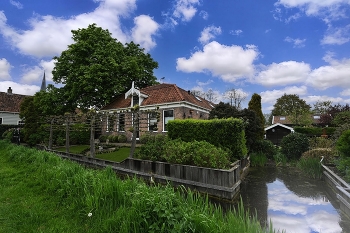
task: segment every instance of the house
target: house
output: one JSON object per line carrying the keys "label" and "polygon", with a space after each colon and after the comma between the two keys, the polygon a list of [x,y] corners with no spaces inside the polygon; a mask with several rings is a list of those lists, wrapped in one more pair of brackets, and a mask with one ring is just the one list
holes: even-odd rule
{"label": "house", "polygon": [[27,96],[18,94],[14,94],[13,95],[12,90],[10,86],[7,91],[8,92],[0,92],[0,124],[7,125],[19,125],[23,123],[20,118],[19,115],[20,109],[20,105],[23,100],[23,99]]}
{"label": "house", "polygon": [[[272,125],[279,123],[284,125],[292,127],[296,125],[291,121],[290,117],[286,116],[273,116],[272,119]],[[323,126],[321,120],[321,116],[317,114],[313,115],[310,115],[310,121],[312,125],[317,126]]]}
{"label": "house", "polygon": [[130,112],[130,108],[138,104],[143,115],[139,119],[137,126],[139,128],[138,135],[147,132],[163,133],[167,131],[167,121],[175,119],[185,119],[189,118],[198,119],[208,119],[211,109],[214,108],[214,104],[198,96],[193,95],[191,92],[180,88],[174,84],[159,84],[140,89],[135,88],[133,82],[131,89],[124,94],[119,95],[116,99],[100,110],[109,113],[114,113],[112,120],[116,122],[110,129],[108,121],[106,128],[102,129],[102,133],[116,132],[119,134],[126,134],[128,139],[130,139],[132,135],[128,130],[129,126],[133,126],[133,116]]}
{"label": "house", "polygon": [[273,144],[278,145],[280,144],[283,137],[291,133],[294,133],[294,129],[293,128],[280,123],[277,123],[265,128],[265,139],[270,140]]}

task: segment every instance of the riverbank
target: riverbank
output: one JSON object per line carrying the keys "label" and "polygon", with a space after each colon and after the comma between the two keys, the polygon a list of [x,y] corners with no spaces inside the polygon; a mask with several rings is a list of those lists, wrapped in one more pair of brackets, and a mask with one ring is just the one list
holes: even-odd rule
{"label": "riverbank", "polygon": [[[233,211],[224,214],[222,210],[209,203],[208,199],[203,198],[190,191],[182,190],[182,192],[176,191],[170,186],[149,186],[140,180],[134,179],[119,180],[111,169],[99,170],[87,169],[80,165],[60,158],[54,154],[46,152],[13,145],[0,141],[0,228],[5,232],[127,232],[266,232],[255,218],[251,218],[241,205]],[[267,232],[273,232],[270,228]]]}

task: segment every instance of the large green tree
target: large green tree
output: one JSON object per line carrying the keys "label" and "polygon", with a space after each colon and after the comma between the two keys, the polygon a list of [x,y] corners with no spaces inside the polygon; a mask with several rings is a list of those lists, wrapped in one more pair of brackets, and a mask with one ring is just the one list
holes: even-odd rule
{"label": "large green tree", "polygon": [[153,74],[153,70],[158,68],[158,63],[151,58],[139,45],[132,42],[124,45],[112,37],[110,32],[93,24],[85,28],[72,31],[74,43],[68,46],[68,49],[62,52],[60,56],[54,57],[55,65],[53,72],[53,81],[65,85],[55,92],[60,93],[66,105],[72,108],[79,107],[84,110],[93,106],[99,108],[104,106],[115,98],[119,94],[130,88],[133,80],[138,88],[142,88],[156,83],[156,78]]}
{"label": "large green tree", "polygon": [[257,132],[257,137],[261,139],[265,138],[264,137],[264,134],[265,118],[262,111],[261,101],[261,97],[259,94],[255,93],[252,96],[252,97],[248,104],[248,109],[254,111],[256,115],[260,121],[258,121],[260,125],[261,129],[261,131]]}
{"label": "large green tree", "polygon": [[299,121],[300,117],[304,116],[308,113],[310,113],[311,106],[307,104],[305,100],[301,99],[298,95],[294,94],[284,94],[283,96],[277,99],[273,109],[272,112],[272,116],[291,116],[292,122],[293,124],[297,124],[301,123]]}

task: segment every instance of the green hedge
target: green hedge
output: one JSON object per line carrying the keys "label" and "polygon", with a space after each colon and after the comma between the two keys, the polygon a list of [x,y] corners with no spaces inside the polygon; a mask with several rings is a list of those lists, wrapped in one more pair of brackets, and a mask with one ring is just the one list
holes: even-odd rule
{"label": "green hedge", "polygon": [[177,120],[169,121],[167,126],[168,128],[168,135],[170,139],[180,139],[186,142],[197,141],[206,141],[218,147],[230,149],[231,153],[230,160],[233,161],[234,159],[241,158],[245,157],[247,155],[246,138],[245,140],[244,124],[242,120],[234,118],[230,118],[228,119],[198,120],[192,119],[181,120]]}
{"label": "green hedge", "polygon": [[323,128],[313,127],[294,127],[295,132],[305,134],[312,136],[319,136],[323,135],[323,130],[325,130],[326,136],[327,134],[329,136],[333,134],[336,129],[335,127],[327,127]]}

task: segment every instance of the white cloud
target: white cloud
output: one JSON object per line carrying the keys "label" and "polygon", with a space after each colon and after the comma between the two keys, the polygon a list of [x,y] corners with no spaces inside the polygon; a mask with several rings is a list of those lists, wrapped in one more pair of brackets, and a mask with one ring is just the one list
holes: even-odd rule
{"label": "white cloud", "polygon": [[[18,49],[22,54],[40,57],[51,57],[60,54],[63,50],[67,49],[67,46],[73,42],[71,38],[71,30],[76,30],[79,28],[85,28],[90,24],[95,23],[100,27],[107,29],[111,32],[113,37],[124,43],[131,40],[130,34],[123,32],[120,22],[120,17],[128,17],[131,12],[136,9],[135,0],[94,0],[100,3],[98,7],[94,11],[66,18],[56,17],[49,15],[43,16],[37,15],[29,20],[29,29],[20,31],[13,28],[7,24],[7,19],[3,11],[0,11],[0,33],[10,42],[12,46]],[[134,29],[135,35],[138,39],[140,44],[145,44],[149,48],[155,44],[150,43],[151,32],[155,32],[154,27],[150,30],[142,28],[149,26],[142,23],[142,18],[135,18],[136,25]],[[143,40],[139,37],[137,32],[143,32],[147,35]]]}
{"label": "white cloud", "polygon": [[348,89],[347,89],[341,92],[340,95],[345,96],[350,96],[350,88]]}
{"label": "white cloud", "polygon": [[334,28],[330,26],[327,31],[322,40],[321,39],[321,44],[328,44],[332,45],[336,44],[337,45],[341,45],[350,41],[350,23],[348,26],[342,27]]}
{"label": "white cloud", "polygon": [[321,90],[324,90],[333,87],[350,88],[349,76],[350,72],[350,59],[336,60],[326,55],[324,59],[330,63],[330,64],[326,66],[322,66],[316,69],[312,70],[306,82],[310,85]]}
{"label": "white cloud", "polygon": [[237,36],[241,34],[242,32],[243,34],[243,31],[239,29],[238,30],[234,30],[230,31],[230,34]]}
{"label": "white cloud", "polygon": [[47,82],[50,81],[52,81],[52,71],[54,67],[54,60],[49,61],[41,60],[39,64],[36,66],[28,67],[24,67],[22,71],[22,73],[21,82],[28,83],[41,83],[44,73],[45,71],[45,77]]}
{"label": "white cloud", "polygon": [[7,90],[10,86],[13,91],[14,94],[30,95],[34,95],[36,92],[40,90],[40,87],[35,85],[33,85],[21,84],[10,81],[0,81],[0,92],[7,92]]}
{"label": "white cloud", "polygon": [[204,28],[198,41],[203,44],[207,44],[210,40],[215,38],[216,36],[222,34],[221,27],[210,26],[205,28]]}
{"label": "white cloud", "polygon": [[132,30],[132,37],[134,42],[140,44],[147,52],[151,49],[156,46],[156,42],[153,40],[152,36],[157,32],[159,28],[159,24],[153,20],[150,16],[144,15],[140,15],[134,19],[135,26]]}
{"label": "white cloud", "polygon": [[296,94],[300,96],[306,95],[307,93],[307,87],[305,86],[301,86],[299,87],[295,86],[292,86],[288,87],[278,90],[275,89],[271,91],[265,91],[260,93],[260,94],[262,98],[262,103],[265,103],[274,104],[278,98],[279,98],[285,94]]}
{"label": "white cloud", "polygon": [[290,37],[286,37],[284,41],[291,43],[292,43],[294,48],[300,48],[305,47],[305,43],[306,39],[300,39],[298,38],[294,39]]}
{"label": "white cloud", "polygon": [[210,72],[214,76],[219,77],[223,80],[227,82],[233,82],[239,78],[250,76],[254,74],[254,68],[253,61],[258,58],[259,53],[256,47],[251,45],[244,48],[236,45],[228,46],[220,44],[214,41],[204,46],[203,51],[194,52],[189,59],[182,57],[177,59],[177,65],[176,69],[187,73],[196,72],[201,73]]}
{"label": "white cloud", "polygon": [[185,22],[188,22],[193,18],[197,11],[196,5],[200,5],[200,1],[198,0],[177,0],[173,14],[174,17],[179,19]]}
{"label": "white cloud", "polygon": [[209,16],[208,12],[201,10],[203,11],[200,11],[199,15],[205,20],[206,20],[210,17]]}
{"label": "white cloud", "polygon": [[14,6],[19,9],[23,9],[23,4],[22,4],[18,1],[10,0],[10,3]]}
{"label": "white cloud", "polygon": [[11,79],[10,72],[11,68],[12,68],[9,62],[4,58],[0,59],[0,80],[9,80]]}
{"label": "white cloud", "polygon": [[340,5],[349,5],[350,3],[348,0],[296,0],[277,0],[279,1],[275,3],[275,6],[283,6],[286,8],[299,8],[304,11],[307,15],[312,16],[318,15],[324,11],[328,11],[331,13],[332,9],[336,8]]}
{"label": "white cloud", "polygon": [[273,63],[263,68],[263,69],[255,78],[253,82],[255,82],[265,86],[278,86],[287,85],[304,82],[307,78],[311,70],[309,65],[303,62],[289,61],[278,63]]}

